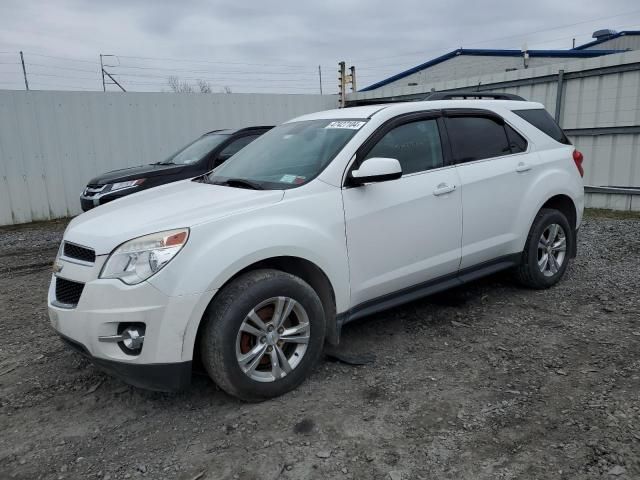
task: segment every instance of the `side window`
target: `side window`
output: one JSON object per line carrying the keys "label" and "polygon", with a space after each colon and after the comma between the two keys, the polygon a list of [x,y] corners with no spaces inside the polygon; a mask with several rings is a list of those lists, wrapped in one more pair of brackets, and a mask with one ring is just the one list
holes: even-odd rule
{"label": "side window", "polygon": [[433,118],[404,124],[394,128],[385,134],[367,154],[365,158],[379,157],[394,158],[400,162],[403,174],[408,174],[427,170],[443,166],[443,157],[437,121]]}
{"label": "side window", "polygon": [[529,109],[525,110],[514,110],[513,112],[552,138],[561,143],[570,145],[571,143],[562,130],[548,112],[544,109]]}
{"label": "side window", "polygon": [[454,116],[446,119],[447,125],[447,130],[451,144],[454,160],[459,163],[501,156],[510,154],[511,150],[503,124],[489,117],[475,116]]}
{"label": "side window", "polygon": [[520,153],[526,151],[527,147],[527,140],[523,137],[507,124],[505,124],[505,128],[511,149],[511,153]]}
{"label": "side window", "polygon": [[236,153],[259,137],[261,135],[248,135],[250,136],[245,136],[233,141],[222,150],[218,156],[219,159],[227,159]]}

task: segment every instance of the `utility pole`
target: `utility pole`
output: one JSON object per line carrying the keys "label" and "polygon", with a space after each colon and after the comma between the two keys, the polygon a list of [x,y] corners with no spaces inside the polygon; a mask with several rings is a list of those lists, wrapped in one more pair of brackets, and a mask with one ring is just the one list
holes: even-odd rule
{"label": "utility pole", "polygon": [[356,92],[356,75],[355,66],[351,66],[350,68],[351,76],[350,74],[351,80],[351,90],[352,92]]}
{"label": "utility pole", "polygon": [[26,91],[29,91],[29,87],[28,83],[27,76],[24,59],[23,51],[20,51],[20,55],[23,73]]}
{"label": "utility pole", "polygon": [[323,94],[322,83],[322,79],[321,66],[319,64],[318,68],[319,80],[320,96],[321,95]]}
{"label": "utility pole", "polygon": [[[103,86],[103,91],[106,92],[106,88],[105,75],[109,77],[113,83],[119,87],[123,92],[126,92],[125,88],[107,71],[105,70],[105,66],[103,62],[103,57],[113,57],[116,55],[106,55],[100,54],[100,58],[101,70]],[[114,66],[112,65],[106,65],[109,66]]]}
{"label": "utility pole", "polygon": [[339,71],[338,69],[339,75],[338,79],[339,81],[339,108],[344,108],[346,104],[346,85],[347,81],[346,74],[346,65],[344,61],[340,61],[339,64]]}
{"label": "utility pole", "polygon": [[103,55],[101,54],[98,56],[100,57],[100,61],[101,73],[102,77],[103,91],[106,92],[106,86],[105,81],[103,59]]}
{"label": "utility pole", "polygon": [[346,92],[347,84],[351,85],[351,91],[354,92],[356,91],[356,87],[355,66],[350,66],[350,74],[346,75],[346,63],[343,61],[339,63],[339,70],[338,68],[339,76],[338,78],[339,82],[339,108],[344,108],[346,105]]}

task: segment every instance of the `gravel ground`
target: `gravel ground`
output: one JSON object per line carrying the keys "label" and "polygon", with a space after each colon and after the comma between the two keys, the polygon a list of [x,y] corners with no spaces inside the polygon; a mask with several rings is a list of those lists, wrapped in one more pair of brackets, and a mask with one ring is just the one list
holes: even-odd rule
{"label": "gravel ground", "polygon": [[209,479],[545,479],[640,478],[640,218],[612,218],[592,214],[586,219],[580,235],[579,254],[561,285],[543,292],[517,288],[506,275],[498,275],[449,292],[382,313],[344,328],[343,347],[351,352],[376,354],[373,365],[355,367],[323,360],[309,380],[289,395],[259,404],[244,404],[219,391],[206,377],[196,376],[190,389],[177,395],[142,391],[107,376],[63,346],[49,326],[45,301],[52,261],[65,225],[64,221],[0,230],[0,306],[3,314],[0,357],[0,478],[34,479],[96,478]]}

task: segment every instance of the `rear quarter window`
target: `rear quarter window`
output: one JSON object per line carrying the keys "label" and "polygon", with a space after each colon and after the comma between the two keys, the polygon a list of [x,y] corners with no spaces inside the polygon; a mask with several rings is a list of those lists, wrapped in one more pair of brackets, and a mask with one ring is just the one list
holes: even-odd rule
{"label": "rear quarter window", "polygon": [[529,109],[525,110],[514,110],[513,112],[544,133],[555,140],[566,145],[570,145],[571,143],[557,123],[545,109]]}

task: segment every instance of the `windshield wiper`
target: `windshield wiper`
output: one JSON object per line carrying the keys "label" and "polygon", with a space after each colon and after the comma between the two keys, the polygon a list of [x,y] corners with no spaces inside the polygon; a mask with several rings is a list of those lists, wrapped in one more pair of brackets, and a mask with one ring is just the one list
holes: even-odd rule
{"label": "windshield wiper", "polygon": [[263,190],[264,188],[263,186],[256,182],[240,178],[229,178],[225,180],[220,182],[213,182],[214,184],[240,188],[246,188],[256,190]]}

